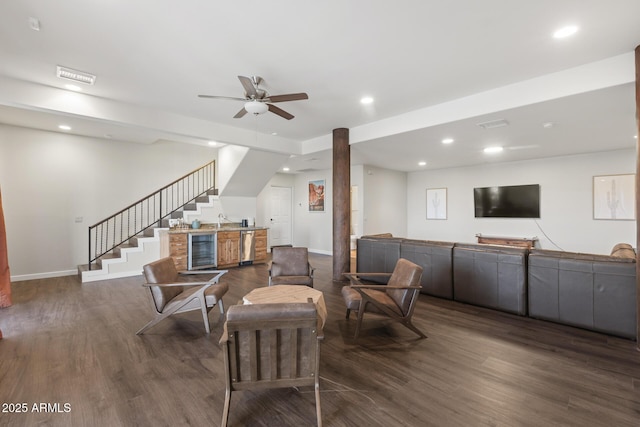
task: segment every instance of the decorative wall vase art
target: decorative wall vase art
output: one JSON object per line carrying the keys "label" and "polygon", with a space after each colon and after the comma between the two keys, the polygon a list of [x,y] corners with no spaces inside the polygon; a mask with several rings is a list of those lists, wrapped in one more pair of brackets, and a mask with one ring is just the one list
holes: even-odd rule
{"label": "decorative wall vase art", "polygon": [[309,195],[308,193],[309,211],[312,212],[325,212],[325,180],[313,180],[309,182]]}
{"label": "decorative wall vase art", "polygon": [[635,220],[635,174],[619,174],[621,175],[593,176],[593,219],[616,220]]}
{"label": "decorative wall vase art", "polygon": [[447,188],[435,188],[433,189],[427,189],[426,192],[426,219],[447,219]]}

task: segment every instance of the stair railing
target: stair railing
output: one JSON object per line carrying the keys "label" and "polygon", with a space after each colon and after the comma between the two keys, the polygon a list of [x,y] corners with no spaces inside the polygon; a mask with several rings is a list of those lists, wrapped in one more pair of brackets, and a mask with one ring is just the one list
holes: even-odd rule
{"label": "stair railing", "polygon": [[92,270],[92,263],[135,236],[154,226],[162,226],[162,220],[169,216],[208,191],[215,188],[215,161],[212,161],[162,188],[105,219],[89,227],[89,256],[88,269]]}

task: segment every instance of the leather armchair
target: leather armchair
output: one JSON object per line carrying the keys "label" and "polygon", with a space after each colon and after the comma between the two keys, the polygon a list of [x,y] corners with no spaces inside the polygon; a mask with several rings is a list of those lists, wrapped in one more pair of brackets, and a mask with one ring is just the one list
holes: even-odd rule
{"label": "leather armchair", "polygon": [[[358,337],[365,311],[386,316],[393,321],[399,322],[423,338],[427,336],[412,324],[411,320],[420,291],[421,287],[420,283],[423,270],[420,266],[401,258],[398,262],[386,285],[366,284],[359,279],[359,273],[344,273],[350,279],[351,285],[342,287],[342,293],[347,309],[346,316],[348,320],[351,310],[358,311],[358,318],[354,338]],[[374,276],[390,276],[386,273],[367,273],[363,276],[368,278]]]}
{"label": "leather armchair", "polygon": [[314,269],[308,261],[308,249],[304,247],[273,247],[271,251],[272,257],[269,266],[269,286],[280,284],[293,285],[305,285],[313,288],[313,279]]}
{"label": "leather armchair", "polygon": [[[224,311],[222,297],[228,290],[228,284],[219,282],[221,276],[225,274],[228,270],[202,270],[178,272],[171,257],[166,257],[143,266],[143,272],[146,282],[143,286],[147,287],[150,291],[156,315],[154,319],[141,328],[136,334],[141,334],[148,329],[167,317],[171,315],[188,311],[201,310],[203,317],[206,333],[210,333],[208,314],[212,307],[218,303],[221,315]],[[185,281],[180,279],[180,274],[205,274],[214,275],[208,281],[202,282]]]}
{"label": "leather armchair", "polygon": [[313,386],[315,393],[317,426],[322,426],[319,381],[319,342],[322,338],[318,325],[316,306],[311,302],[305,303],[286,303],[235,305],[229,308],[223,334],[220,342],[223,347],[226,389],[222,420],[221,426],[227,426],[232,393],[237,390],[262,389],[308,386]]}

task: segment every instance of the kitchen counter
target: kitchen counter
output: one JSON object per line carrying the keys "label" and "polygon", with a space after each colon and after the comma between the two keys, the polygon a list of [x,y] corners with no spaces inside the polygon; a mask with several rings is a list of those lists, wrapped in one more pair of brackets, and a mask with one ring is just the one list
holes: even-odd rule
{"label": "kitchen counter", "polygon": [[217,224],[201,224],[200,228],[194,229],[189,225],[184,228],[173,228],[168,230],[168,233],[172,234],[185,233],[208,233],[222,231],[246,231],[265,230],[269,227],[259,226],[253,226],[243,227],[237,224],[225,224],[218,227]]}

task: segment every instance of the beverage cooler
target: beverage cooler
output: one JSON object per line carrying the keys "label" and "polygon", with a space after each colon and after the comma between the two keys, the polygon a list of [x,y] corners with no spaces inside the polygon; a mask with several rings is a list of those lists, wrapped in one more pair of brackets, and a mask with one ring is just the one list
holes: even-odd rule
{"label": "beverage cooler", "polygon": [[217,237],[216,233],[190,233],[188,236],[188,270],[192,270],[215,267],[217,266]]}

